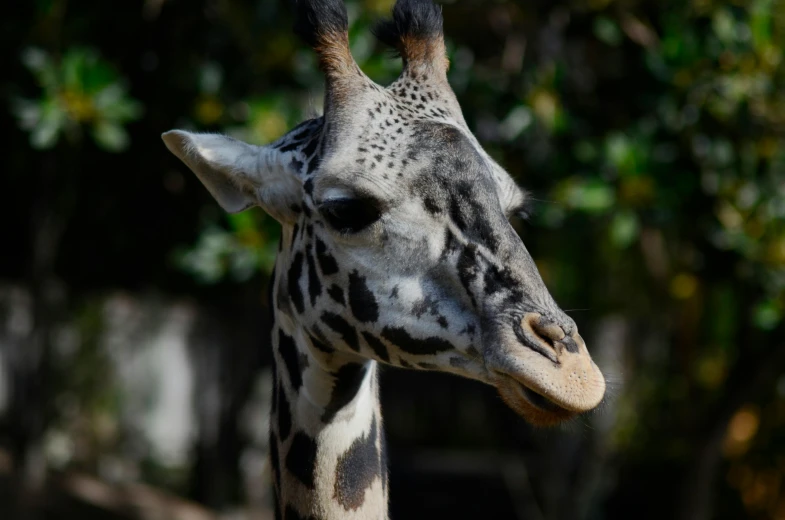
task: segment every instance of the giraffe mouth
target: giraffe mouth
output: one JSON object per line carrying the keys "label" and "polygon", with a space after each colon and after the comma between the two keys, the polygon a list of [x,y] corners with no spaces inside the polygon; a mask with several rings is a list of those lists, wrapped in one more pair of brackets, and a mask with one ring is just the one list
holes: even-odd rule
{"label": "giraffe mouth", "polygon": [[540,426],[554,425],[596,408],[600,404],[605,392],[605,380],[600,370],[592,360],[584,342],[573,325],[572,330],[559,325],[537,313],[527,313],[511,327],[501,327],[500,336],[492,339],[499,341],[500,347],[485,350],[485,363],[491,374],[491,381],[507,405],[532,424]]}
{"label": "giraffe mouth", "polygon": [[521,389],[523,394],[530,404],[544,411],[554,413],[570,413],[570,412],[552,401],[543,395],[538,393],[522,384],[518,383]]}
{"label": "giraffe mouth", "polygon": [[530,388],[516,379],[505,375],[503,378],[498,379],[496,385],[499,393],[505,403],[530,423],[536,426],[553,426],[575,417],[579,412],[568,410],[542,394]]}

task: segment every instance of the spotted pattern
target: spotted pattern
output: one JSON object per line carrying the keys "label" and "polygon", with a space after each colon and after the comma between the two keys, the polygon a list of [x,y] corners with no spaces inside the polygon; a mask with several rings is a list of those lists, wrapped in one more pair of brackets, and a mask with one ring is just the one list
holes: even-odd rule
{"label": "spotted pattern", "polygon": [[356,396],[368,372],[368,364],[348,363],[341,367],[334,375],[334,382],[331,393],[330,401],[326,407],[321,419],[323,423],[328,424],[332,421],[336,414],[353,400]]}
{"label": "spotted pattern", "polygon": [[277,414],[278,424],[278,433],[282,441],[288,439],[291,432],[292,420],[289,402],[288,401],[285,392],[279,389],[277,393],[277,405],[275,410]]}
{"label": "spotted pattern", "polygon": [[449,342],[437,337],[430,337],[423,339],[415,338],[410,335],[406,329],[399,327],[385,327],[382,333],[383,337],[388,340],[399,349],[404,352],[419,356],[428,355],[434,355],[444,351],[454,350],[454,346]]}
{"label": "spotted pattern", "polygon": [[368,332],[362,332],[363,337],[379,361],[388,362],[390,361],[390,357],[387,348],[383,342],[372,334]]}
{"label": "spotted pattern", "polygon": [[303,432],[299,431],[295,433],[286,458],[286,467],[290,474],[308,489],[314,489],[314,474],[316,463],[317,450],[318,446],[314,439]]}
{"label": "spotted pattern", "polygon": [[322,315],[321,320],[332,330],[339,334],[344,343],[350,347],[354,351],[359,352],[359,342],[356,329],[344,318],[337,314],[330,312],[324,312]]}
{"label": "spotted pattern", "polygon": [[349,301],[352,312],[355,318],[359,321],[365,323],[377,321],[379,317],[379,307],[374,295],[368,287],[366,283],[366,279],[355,270],[349,275]]}
{"label": "spotted pattern", "polygon": [[302,385],[302,374],[300,370],[299,353],[293,339],[282,331],[279,331],[278,340],[278,351],[280,354],[287,372],[292,390],[297,391]]}
{"label": "spotted pattern", "polygon": [[378,439],[377,422],[374,416],[369,434],[354,440],[350,448],[342,455],[338,459],[336,474],[334,497],[346,510],[357,510],[364,504],[366,490],[372,485],[374,480],[381,478],[381,462],[379,450],[377,446]]}

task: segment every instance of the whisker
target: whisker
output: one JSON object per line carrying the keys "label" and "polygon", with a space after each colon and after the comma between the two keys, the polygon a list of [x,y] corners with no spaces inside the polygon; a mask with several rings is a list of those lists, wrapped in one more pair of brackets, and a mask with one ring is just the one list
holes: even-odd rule
{"label": "whisker", "polygon": [[555,200],[546,199],[542,199],[534,197],[528,196],[527,198],[538,202],[542,202],[554,204],[562,205],[564,204],[560,202]]}

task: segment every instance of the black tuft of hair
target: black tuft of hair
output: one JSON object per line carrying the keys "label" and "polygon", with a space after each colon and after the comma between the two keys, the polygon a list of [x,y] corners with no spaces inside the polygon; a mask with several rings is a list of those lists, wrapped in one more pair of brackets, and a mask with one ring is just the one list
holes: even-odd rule
{"label": "black tuft of hair", "polygon": [[373,29],[373,33],[380,41],[391,47],[398,48],[403,37],[411,37],[424,39],[443,35],[443,20],[440,7],[435,4],[430,0],[397,0],[393,10],[392,19],[379,21]]}
{"label": "black tuft of hair", "polygon": [[294,32],[308,44],[312,47],[317,47],[322,37],[337,33],[346,33],[348,29],[348,17],[346,7],[343,0],[292,0],[296,11],[296,20],[294,28]]}

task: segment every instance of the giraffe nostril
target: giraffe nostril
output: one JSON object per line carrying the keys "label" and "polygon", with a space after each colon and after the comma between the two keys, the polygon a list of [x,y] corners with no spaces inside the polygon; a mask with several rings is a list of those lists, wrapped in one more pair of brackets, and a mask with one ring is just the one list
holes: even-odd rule
{"label": "giraffe nostril", "polygon": [[563,328],[553,322],[545,320],[539,313],[527,313],[521,319],[519,324],[515,328],[516,335],[523,344],[555,362],[557,361],[556,357],[565,347],[565,343],[570,343],[571,339],[565,332]]}
{"label": "giraffe nostril", "polygon": [[546,322],[542,318],[531,322],[532,331],[545,341],[552,344],[553,342],[563,340],[566,335],[562,328],[554,323],[550,322]]}

